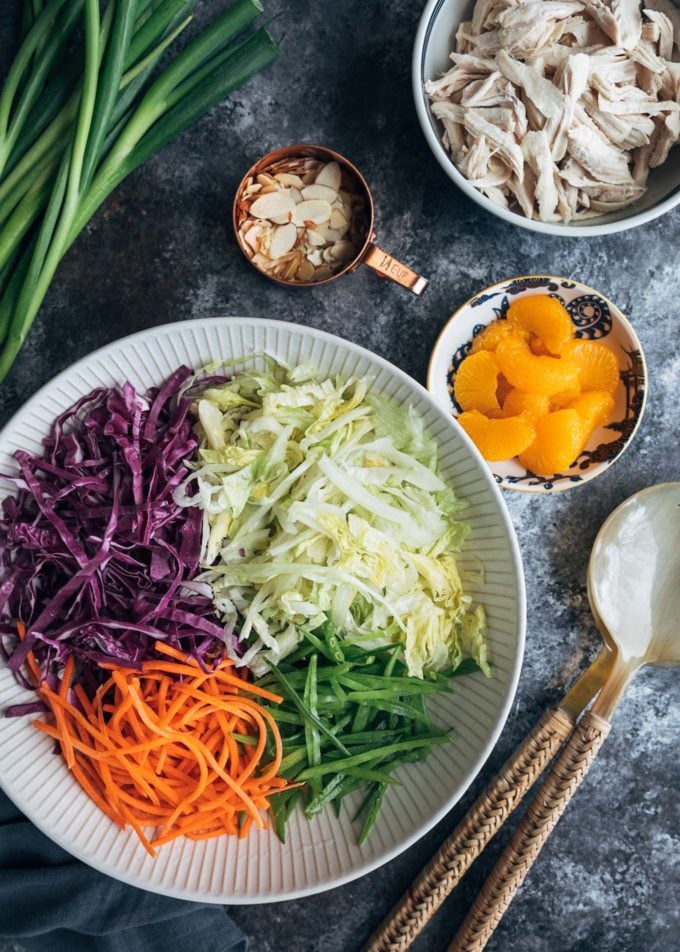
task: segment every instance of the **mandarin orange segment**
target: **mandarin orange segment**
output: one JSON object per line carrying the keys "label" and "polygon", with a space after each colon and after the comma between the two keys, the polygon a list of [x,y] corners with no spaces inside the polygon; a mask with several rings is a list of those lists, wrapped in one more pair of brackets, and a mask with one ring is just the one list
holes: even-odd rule
{"label": "mandarin orange segment", "polygon": [[499,374],[498,379],[496,395],[499,403],[502,407],[507,396],[513,388],[512,386],[502,374]]}
{"label": "mandarin orange segment", "polygon": [[489,461],[502,461],[513,457],[523,452],[534,441],[535,429],[522,417],[516,417],[500,419],[489,419],[479,412],[475,410],[460,414],[457,419],[460,424],[473,441],[485,459]]}
{"label": "mandarin orange segment", "polygon": [[580,387],[578,385],[571,389],[554,394],[550,396],[551,410],[561,409],[568,408],[571,404],[581,393]]}
{"label": "mandarin orange segment", "polygon": [[536,420],[550,412],[550,398],[544,395],[529,393],[514,387],[508,394],[503,404],[503,413],[505,417],[524,416],[529,423],[535,424]]}
{"label": "mandarin orange segment", "polygon": [[463,411],[477,410],[483,413],[501,409],[496,395],[499,371],[494,357],[489,351],[481,351],[465,358],[459,366],[454,379],[454,398]]}
{"label": "mandarin orange segment", "polygon": [[584,427],[580,414],[574,409],[563,409],[551,413],[539,419],[536,424],[536,438],[528,448],[519,454],[520,461],[526,469],[537,475],[544,476],[552,476],[560,473],[569,468],[581,452],[584,439]]}
{"label": "mandarin orange segment", "polygon": [[576,365],[567,357],[536,356],[531,350],[528,341],[519,336],[510,335],[499,344],[495,355],[499,369],[513,386],[525,391],[549,396],[570,389],[576,389],[578,384],[578,371]]}
{"label": "mandarin orange segment", "polygon": [[488,461],[506,460],[519,455],[522,464],[537,475],[552,476],[567,469],[579,456],[594,430],[610,421],[614,406],[613,394],[619,382],[618,359],[608,347],[595,341],[573,339],[573,327],[567,311],[557,299],[540,294],[515,300],[508,310],[507,319],[500,319],[487,326],[473,341],[470,355],[462,362],[454,379],[454,396],[463,411],[458,420]]}
{"label": "mandarin orange segment", "polygon": [[539,336],[531,333],[529,340],[530,347],[533,353],[540,356],[553,356]]}
{"label": "mandarin orange segment", "polygon": [[510,328],[525,331],[535,335],[541,340],[548,352],[554,355],[560,354],[565,344],[573,338],[574,329],[568,312],[560,301],[547,295],[531,295],[516,299],[510,306],[507,313],[507,322]]}
{"label": "mandarin orange segment", "polygon": [[580,387],[582,391],[606,391],[613,394],[619,384],[619,368],[616,356],[607,346],[598,342],[589,340],[575,340],[568,343],[564,349],[564,354],[572,360],[578,369]]}
{"label": "mandarin orange segment", "polygon": [[499,343],[513,331],[506,320],[500,319],[492,322],[473,338],[471,350],[472,354],[477,353],[484,350],[492,352],[496,350]]}
{"label": "mandarin orange segment", "polygon": [[615,403],[611,394],[605,391],[587,391],[576,398],[568,405],[578,412],[582,420],[586,433],[584,437],[584,445],[588,440],[592,433],[598,426],[602,426],[610,421]]}

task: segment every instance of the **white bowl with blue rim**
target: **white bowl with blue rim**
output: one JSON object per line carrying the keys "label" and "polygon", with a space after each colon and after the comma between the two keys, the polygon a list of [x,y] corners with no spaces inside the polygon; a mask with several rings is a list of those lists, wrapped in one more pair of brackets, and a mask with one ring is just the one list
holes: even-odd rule
{"label": "white bowl with blue rim", "polygon": [[570,315],[576,338],[599,341],[611,349],[617,357],[620,374],[611,421],[595,430],[579,457],[564,471],[548,476],[537,475],[523,467],[517,458],[488,464],[496,483],[506,489],[538,493],[556,492],[579,486],[606,471],[630,445],[639,426],[645,408],[647,389],[647,370],[641,344],[631,324],[615,304],[591,287],[570,279],[546,275],[518,277],[499,282],[480,291],[457,309],[441,331],[432,353],[428,370],[427,386],[435,399],[455,417],[461,412],[453,397],[453,384],[457,370],[470,351],[473,339],[494,320],[505,319],[510,303],[521,297],[547,294],[561,301]]}
{"label": "white bowl with blue rim", "polygon": [[416,35],[412,60],[412,85],[417,115],[426,140],[435,157],[451,180],[472,200],[496,216],[510,223],[544,234],[576,237],[581,235],[590,237],[623,231],[647,223],[680,205],[680,146],[672,149],[666,163],[650,171],[646,192],[638,201],[624,208],[586,221],[565,223],[539,221],[527,218],[522,213],[500,207],[472,185],[456,167],[451,156],[442,143],[443,125],[433,116],[424,88],[425,81],[438,78],[451,67],[450,54],[455,48],[455,34],[461,22],[470,18],[475,5],[475,0],[428,0],[424,8]]}

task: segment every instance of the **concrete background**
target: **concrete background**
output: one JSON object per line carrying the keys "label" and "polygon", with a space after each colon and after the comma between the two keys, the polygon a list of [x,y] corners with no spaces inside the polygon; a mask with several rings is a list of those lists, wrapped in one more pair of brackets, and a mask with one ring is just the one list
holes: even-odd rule
{"label": "concrete background", "polygon": [[[39,386],[88,351],[138,329],[187,318],[221,314],[266,316],[320,327],[371,348],[424,382],[428,357],[441,326],[459,303],[489,283],[521,274],[550,273],[581,279],[613,299],[631,318],[642,341],[650,372],[649,404],[633,447],[608,473],[592,483],[555,496],[505,495],[524,555],[528,592],[527,652],[516,702],[497,748],[466,798],[422,841],[383,869],[335,891],[293,903],[230,910],[252,941],[253,952],[352,952],[367,937],[529,728],[594,655],[599,640],[586,604],[585,575],[589,551],[599,525],[618,503],[643,486],[680,478],[680,349],[678,339],[680,209],[643,228],[609,238],[561,239],[538,236],[489,217],[455,189],[429,152],[416,121],[410,90],[410,51],[422,4],[404,0],[390,2],[267,0],[267,15],[284,14],[271,27],[283,47],[280,61],[123,183],[76,243],[60,269],[24,349],[0,392],[0,422],[4,423]],[[680,831],[679,684],[677,672],[656,669],[641,673],[617,711],[611,738],[488,948],[494,952],[521,948],[526,952],[666,952],[680,948]],[[374,278],[367,270],[319,290],[283,290],[249,268],[231,236],[229,218],[233,191],[244,170],[265,151],[297,141],[319,142],[349,155],[374,187],[379,238],[385,247],[432,279],[422,300]],[[485,854],[412,949],[443,951],[495,860],[500,842]],[[14,36],[15,0],[2,0],[0,7],[0,67],[8,64]],[[197,21],[204,22],[225,6],[223,0],[199,3]]]}

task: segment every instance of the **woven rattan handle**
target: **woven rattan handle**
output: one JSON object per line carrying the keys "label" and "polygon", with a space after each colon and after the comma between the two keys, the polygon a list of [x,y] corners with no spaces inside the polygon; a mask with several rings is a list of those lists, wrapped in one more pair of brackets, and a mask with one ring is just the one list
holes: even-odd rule
{"label": "woven rattan handle", "polygon": [[363,952],[402,952],[407,949],[495,834],[501,827],[555,755],[573,729],[573,719],[558,707],[546,712],[531,732],[505,764],[496,779],[490,784],[366,944]]}
{"label": "woven rattan handle", "polygon": [[608,721],[588,711],[580,721],[567,745],[532,802],[525,817],[498,861],[449,948],[449,952],[481,952],[487,943],[565,809],[587,772],[609,733],[611,726]]}

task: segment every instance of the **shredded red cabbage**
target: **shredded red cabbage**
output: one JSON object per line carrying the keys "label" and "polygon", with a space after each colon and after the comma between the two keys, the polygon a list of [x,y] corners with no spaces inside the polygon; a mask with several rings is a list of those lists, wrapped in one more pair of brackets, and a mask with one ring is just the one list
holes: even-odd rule
{"label": "shredded red cabbage", "polygon": [[[70,654],[75,657],[77,673],[86,690],[94,690],[99,680],[98,663],[111,662],[135,666],[154,655],[153,646],[157,638],[184,650],[200,662],[223,654],[226,634],[214,615],[210,591],[191,581],[198,567],[203,520],[199,508],[180,508],[173,503],[173,490],[188,474],[186,463],[198,446],[189,415],[192,391],[185,390],[193,371],[180,366],[161,387],[140,397],[129,382],[120,389],[95,389],[56,419],[41,457],[17,450],[18,475],[2,477],[13,482],[17,491],[3,500],[0,524],[0,647],[8,665],[23,685],[31,687],[22,671],[28,652],[33,651],[44,679],[51,685]],[[18,641],[17,621],[27,626],[24,641]]]}

